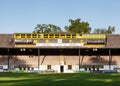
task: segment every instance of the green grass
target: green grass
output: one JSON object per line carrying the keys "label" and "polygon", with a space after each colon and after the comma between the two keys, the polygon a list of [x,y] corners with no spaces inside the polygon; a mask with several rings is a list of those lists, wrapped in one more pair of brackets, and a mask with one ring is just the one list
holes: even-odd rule
{"label": "green grass", "polygon": [[59,74],[46,74],[30,73],[0,73],[0,86],[120,86],[120,73],[116,73],[100,74],[102,73],[98,74],[82,73],[75,73],[67,74],[63,73]]}

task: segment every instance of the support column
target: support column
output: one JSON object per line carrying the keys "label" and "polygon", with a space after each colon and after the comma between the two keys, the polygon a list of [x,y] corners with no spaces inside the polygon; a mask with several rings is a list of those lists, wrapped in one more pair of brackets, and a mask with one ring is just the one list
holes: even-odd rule
{"label": "support column", "polygon": [[80,65],[82,65],[84,57],[84,55],[82,55]]}
{"label": "support column", "polygon": [[111,70],[111,66],[112,58],[111,53],[111,49],[109,49],[109,70]]}
{"label": "support column", "polygon": [[38,47],[38,70],[40,70],[40,49]]}
{"label": "support column", "polygon": [[79,71],[80,69],[80,48],[79,50]]}
{"label": "support column", "polygon": [[9,58],[10,57],[9,52],[9,48],[7,49],[8,53],[8,71],[10,69]]}

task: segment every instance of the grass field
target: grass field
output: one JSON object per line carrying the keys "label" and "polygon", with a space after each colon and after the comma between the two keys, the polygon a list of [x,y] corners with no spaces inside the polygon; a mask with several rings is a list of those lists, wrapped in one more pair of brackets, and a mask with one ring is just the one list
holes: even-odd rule
{"label": "grass field", "polygon": [[98,74],[82,73],[75,73],[67,74],[63,73],[57,74],[46,74],[30,73],[0,73],[0,86],[120,86],[120,73],[114,73],[102,74]]}

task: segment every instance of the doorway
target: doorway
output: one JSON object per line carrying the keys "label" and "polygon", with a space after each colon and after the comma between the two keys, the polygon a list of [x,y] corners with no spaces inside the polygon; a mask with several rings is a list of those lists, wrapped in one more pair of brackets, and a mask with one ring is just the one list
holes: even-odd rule
{"label": "doorway", "polygon": [[60,72],[63,73],[64,71],[64,66],[60,66]]}

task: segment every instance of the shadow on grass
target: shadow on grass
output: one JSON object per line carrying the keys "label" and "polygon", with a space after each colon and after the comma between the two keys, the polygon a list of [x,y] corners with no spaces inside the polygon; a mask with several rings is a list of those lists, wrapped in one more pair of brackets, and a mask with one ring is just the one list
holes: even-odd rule
{"label": "shadow on grass", "polygon": [[120,85],[120,77],[119,79],[120,75],[119,73],[117,74],[91,74],[87,73],[89,74],[84,73],[80,74],[82,73],[65,74],[39,74],[33,73],[35,74],[23,73],[0,73],[0,86],[83,86],[81,85],[88,86],[116,86]]}

